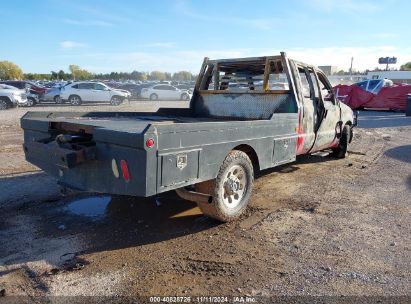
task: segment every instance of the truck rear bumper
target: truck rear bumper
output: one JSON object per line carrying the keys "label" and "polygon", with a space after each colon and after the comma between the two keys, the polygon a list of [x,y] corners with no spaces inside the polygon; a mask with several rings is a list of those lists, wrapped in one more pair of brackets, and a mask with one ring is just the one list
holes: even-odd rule
{"label": "truck rear bumper", "polygon": [[[26,160],[37,166],[57,179],[59,184],[78,190],[122,195],[143,196],[149,196],[153,194],[147,191],[145,151],[139,149],[119,146],[111,144],[101,143],[97,143],[95,147],[91,147],[84,151],[74,151],[60,148],[51,143],[46,144],[38,142],[29,142],[24,144],[24,148]],[[128,177],[127,179],[124,171],[126,167]],[[122,161],[125,165],[125,167],[121,165]]]}

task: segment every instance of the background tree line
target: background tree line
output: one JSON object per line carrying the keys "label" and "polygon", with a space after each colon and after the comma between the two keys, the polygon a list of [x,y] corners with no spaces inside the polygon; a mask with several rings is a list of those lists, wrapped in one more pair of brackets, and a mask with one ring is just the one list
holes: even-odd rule
{"label": "background tree line", "polygon": [[196,76],[187,71],[181,71],[173,73],[159,71],[145,72],[141,71],[123,72],[99,73],[92,73],[76,65],[69,65],[69,74],[62,70],[56,71],[52,71],[48,74],[42,73],[24,73],[20,67],[9,61],[0,61],[0,80],[18,80],[22,79],[33,80],[88,80],[92,79],[105,80],[133,80],[137,81],[154,80],[162,81],[166,80],[183,81],[188,81],[195,80]]}
{"label": "background tree line", "polygon": [[411,62],[409,62],[403,65],[401,65],[400,70],[403,71],[411,71]]}
{"label": "background tree line", "polygon": [[[122,80],[133,80],[137,81],[154,80],[162,81],[166,80],[181,81],[188,81],[195,80],[197,76],[187,71],[181,71],[173,73],[158,71],[146,72],[142,71],[122,72],[100,73],[93,73],[81,68],[77,65],[69,65],[69,69],[70,73],[67,73],[62,70],[56,71],[52,71],[48,74],[40,73],[23,73],[22,69],[17,65],[9,61],[0,61],[0,80],[18,80],[22,79],[33,80],[88,80],[92,79],[105,80],[113,80],[117,81]],[[411,62],[407,62],[399,68],[402,71],[411,71]],[[348,72],[342,70],[336,73],[338,75],[348,75]],[[379,71],[379,68],[375,68],[374,71]],[[358,71],[353,74],[361,74]],[[366,70],[367,72],[371,70]]]}

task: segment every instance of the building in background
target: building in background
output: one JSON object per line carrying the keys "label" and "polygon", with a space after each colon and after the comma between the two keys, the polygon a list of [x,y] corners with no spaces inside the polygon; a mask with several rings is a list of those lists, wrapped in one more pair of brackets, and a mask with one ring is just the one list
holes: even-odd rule
{"label": "building in background", "polygon": [[318,68],[322,70],[327,76],[336,74],[338,72],[338,68],[339,67],[330,65],[327,65],[323,66],[318,66]]}
{"label": "building in background", "polygon": [[331,75],[327,77],[330,82],[333,86],[340,84],[344,84],[348,85],[365,80],[366,79],[366,75],[364,74],[357,74],[353,75]]}
{"label": "building in background", "polygon": [[386,78],[391,80],[396,83],[404,83],[411,84],[411,71],[369,71],[366,76],[367,79],[382,79]]}

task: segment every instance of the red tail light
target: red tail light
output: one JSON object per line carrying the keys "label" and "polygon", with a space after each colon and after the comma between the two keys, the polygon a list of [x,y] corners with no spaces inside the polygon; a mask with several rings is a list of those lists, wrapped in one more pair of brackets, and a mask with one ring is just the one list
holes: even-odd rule
{"label": "red tail light", "polygon": [[146,140],[146,145],[148,148],[152,148],[153,147],[155,143],[154,139],[150,138]]}
{"label": "red tail light", "polygon": [[128,168],[127,163],[125,160],[121,160],[120,162],[121,168],[123,175],[123,179],[127,182],[131,181],[130,180],[130,176]]}

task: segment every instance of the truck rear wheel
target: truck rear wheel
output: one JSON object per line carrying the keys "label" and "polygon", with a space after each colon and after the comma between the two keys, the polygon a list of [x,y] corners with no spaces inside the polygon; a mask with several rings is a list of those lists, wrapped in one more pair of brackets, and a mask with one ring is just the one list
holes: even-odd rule
{"label": "truck rear wheel", "polygon": [[350,127],[349,125],[345,125],[342,132],[338,147],[334,148],[333,151],[333,155],[338,158],[345,158],[347,154],[348,148],[348,146],[351,140],[351,136],[352,132]]}
{"label": "truck rear wheel", "polygon": [[196,191],[210,195],[214,198],[211,203],[197,203],[202,212],[208,216],[223,222],[228,222],[238,219],[246,209],[251,195],[254,177],[253,165],[247,154],[241,151],[234,150],[229,153],[221,166],[216,179],[196,184]]}

